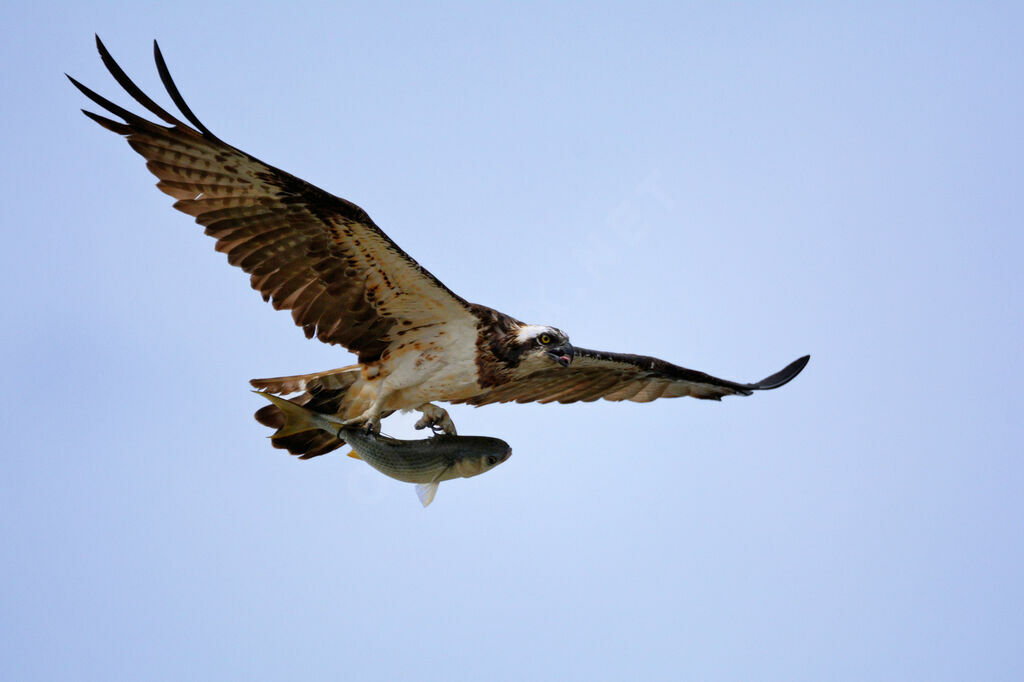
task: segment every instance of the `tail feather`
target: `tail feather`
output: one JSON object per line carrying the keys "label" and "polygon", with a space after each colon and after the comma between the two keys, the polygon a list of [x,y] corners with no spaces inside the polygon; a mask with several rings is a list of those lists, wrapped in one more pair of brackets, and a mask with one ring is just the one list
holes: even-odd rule
{"label": "tail feather", "polygon": [[305,460],[328,453],[344,445],[346,441],[339,439],[330,433],[323,431],[311,432],[307,435],[303,433],[304,439],[299,441],[298,436],[290,437],[295,440],[289,440],[293,449],[301,449],[303,453],[298,455],[298,459]]}
{"label": "tail feather", "polygon": [[360,376],[361,370],[360,365],[352,365],[341,368],[309,374],[257,379],[249,381],[253,387],[262,391],[284,395],[301,391],[313,392],[319,390],[346,390]]}

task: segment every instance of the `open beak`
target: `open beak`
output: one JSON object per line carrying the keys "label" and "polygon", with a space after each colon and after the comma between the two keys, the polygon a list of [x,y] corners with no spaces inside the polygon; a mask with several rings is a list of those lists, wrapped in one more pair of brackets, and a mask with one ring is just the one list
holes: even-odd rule
{"label": "open beak", "polygon": [[549,349],[547,352],[557,363],[563,367],[568,367],[571,363],[574,357],[574,347],[570,344],[564,344],[564,345]]}

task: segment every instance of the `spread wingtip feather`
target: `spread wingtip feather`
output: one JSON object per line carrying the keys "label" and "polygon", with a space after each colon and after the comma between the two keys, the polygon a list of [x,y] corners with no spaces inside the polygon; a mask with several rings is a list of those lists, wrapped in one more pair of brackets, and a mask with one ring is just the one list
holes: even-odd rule
{"label": "spread wingtip feather", "polygon": [[765,378],[758,382],[748,387],[754,390],[768,390],[778,388],[786,384],[799,375],[809,362],[810,356],[809,354],[797,359],[778,372]]}

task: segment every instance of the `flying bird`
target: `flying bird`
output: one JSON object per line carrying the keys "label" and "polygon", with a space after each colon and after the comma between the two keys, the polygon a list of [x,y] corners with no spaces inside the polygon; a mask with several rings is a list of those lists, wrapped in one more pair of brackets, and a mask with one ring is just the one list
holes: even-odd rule
{"label": "flying bird", "polygon": [[[97,36],[96,43],[103,62],[118,84],[160,123],[128,111],[67,76],[83,94],[119,121],[83,109],[84,114],[103,127],[125,137],[158,180],[157,187],[175,199],[174,208],[194,217],[230,262],[250,275],[251,286],[277,309],[288,309],[307,337],[343,347],[357,355],[357,364],[303,375],[251,380],[254,388],[281,395],[300,394],[289,400],[308,409],[342,419],[346,425],[379,430],[380,420],[397,410],[418,410],[423,416],[415,426],[455,434],[454,423],[437,402],[483,405],[502,402],[651,401],[657,398],[689,396],[710,400],[777,388],[792,380],[810,360],[802,357],[757,383],[736,383],[647,356],[590,350],[572,345],[567,334],[553,326],[530,324],[458,296],[401,249],[373,221],[363,209],[256,158],[216,137],[192,112],[171,77],[158,45],[154,42],[155,61],[162,82],[185,122],[158,105],[125,74]],[[317,429],[272,437],[273,444],[303,458],[319,456],[344,444],[335,434]],[[255,413],[261,423],[280,430],[286,422],[281,409],[271,403]]]}

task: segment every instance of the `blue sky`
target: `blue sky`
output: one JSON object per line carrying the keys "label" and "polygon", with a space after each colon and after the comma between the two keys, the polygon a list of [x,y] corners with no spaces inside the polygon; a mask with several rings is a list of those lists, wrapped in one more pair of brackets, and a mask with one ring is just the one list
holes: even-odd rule
{"label": "blue sky", "polygon": [[[4,465],[0,493],[0,678],[22,680],[196,679],[1011,680],[1023,677],[1021,303],[1024,13],[1011,3],[847,4],[358,4],[186,3],[21,3],[8,9],[0,51],[5,66],[3,251]],[[62,72],[125,104],[92,46],[95,31],[142,88],[161,96],[149,42],[156,37],[187,100],[211,130],[238,147],[361,205],[391,237],[457,293],[529,321],[557,325],[584,347],[649,354],[733,380],[755,381],[807,352],[812,363],[792,385],[748,398],[452,409],[461,433],[499,436],[513,445],[513,458],[487,476],[443,485],[433,506],[421,509],[411,488],[341,455],[300,462],[272,449],[251,414],[260,405],[247,380],[342,366],[352,357],[306,339],[285,314],[266,306],[186,215],[176,213],[127,144],[77,113],[86,103]],[[412,417],[395,417],[386,430],[408,437]]]}

